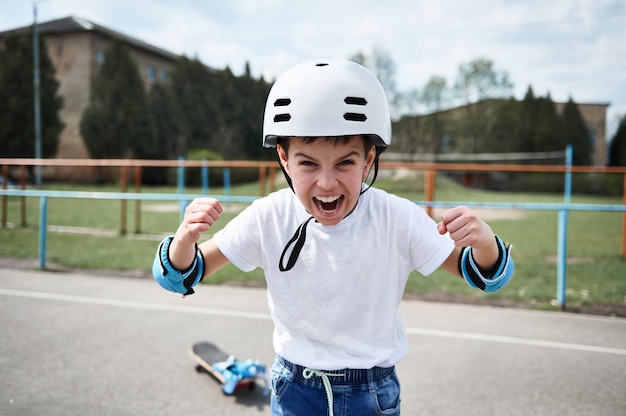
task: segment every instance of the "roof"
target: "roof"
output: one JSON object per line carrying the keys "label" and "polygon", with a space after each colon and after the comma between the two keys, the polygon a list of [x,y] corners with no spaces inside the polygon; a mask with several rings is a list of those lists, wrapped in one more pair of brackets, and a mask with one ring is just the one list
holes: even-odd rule
{"label": "roof", "polygon": [[[174,61],[179,59],[179,55],[147,43],[138,39],[129,36],[100,25],[86,19],[79,18],[74,16],[43,22],[38,24],[38,30],[41,35],[48,35],[83,32],[92,32],[110,38],[118,39],[132,46]],[[11,34],[18,35],[30,34],[32,30],[32,25],[22,27],[0,32],[0,39],[5,37]]]}

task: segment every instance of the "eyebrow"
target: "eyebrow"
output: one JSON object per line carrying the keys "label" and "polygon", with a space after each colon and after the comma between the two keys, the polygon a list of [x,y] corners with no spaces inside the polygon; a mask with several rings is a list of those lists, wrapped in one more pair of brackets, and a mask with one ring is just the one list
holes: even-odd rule
{"label": "eyebrow", "polygon": [[[360,157],[361,155],[358,151],[354,150],[336,159],[339,160],[344,160],[353,157],[353,156]],[[302,152],[298,152],[293,155],[295,157],[303,157],[309,159],[316,159]]]}

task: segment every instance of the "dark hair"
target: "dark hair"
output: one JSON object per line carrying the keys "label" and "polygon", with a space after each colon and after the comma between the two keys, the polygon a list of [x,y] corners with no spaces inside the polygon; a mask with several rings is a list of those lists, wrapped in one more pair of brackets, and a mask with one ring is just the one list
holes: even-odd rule
{"label": "dark hair", "polygon": [[[367,154],[373,144],[370,138],[366,135],[349,135],[347,136],[314,136],[298,137],[299,139],[303,139],[305,144],[310,144],[314,142],[319,139],[323,139],[334,144],[340,144],[344,145],[348,143],[353,137],[357,136],[362,138],[363,142],[364,153]],[[278,137],[276,143],[282,146],[287,154],[288,154],[290,138],[296,138],[292,136],[282,136]]]}

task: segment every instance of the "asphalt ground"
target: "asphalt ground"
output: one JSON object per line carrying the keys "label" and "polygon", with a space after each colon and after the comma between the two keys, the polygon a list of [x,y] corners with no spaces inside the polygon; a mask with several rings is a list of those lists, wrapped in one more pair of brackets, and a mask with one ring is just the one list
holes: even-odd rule
{"label": "asphalt ground", "polygon": [[[209,340],[242,358],[255,358],[270,366],[274,358],[271,342],[272,328],[264,289],[202,285],[194,295],[183,298],[163,290],[149,279],[0,268],[0,415],[183,415],[270,415],[269,397],[263,396],[263,389],[237,391],[234,396],[223,396],[218,384],[206,374],[198,374],[188,351],[193,342]],[[617,318],[407,300],[401,303],[411,350],[397,369],[402,385],[402,413],[406,415],[626,415],[626,318]]]}

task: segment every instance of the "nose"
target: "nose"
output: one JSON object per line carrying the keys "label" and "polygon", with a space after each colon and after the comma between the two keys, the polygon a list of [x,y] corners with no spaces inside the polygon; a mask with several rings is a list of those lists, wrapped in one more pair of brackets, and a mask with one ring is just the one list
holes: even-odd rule
{"label": "nose", "polygon": [[335,174],[332,169],[321,169],[318,175],[317,180],[317,184],[320,189],[329,190],[335,187],[337,183],[337,179]]}

